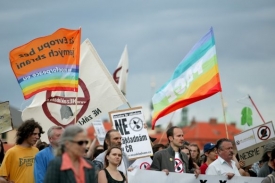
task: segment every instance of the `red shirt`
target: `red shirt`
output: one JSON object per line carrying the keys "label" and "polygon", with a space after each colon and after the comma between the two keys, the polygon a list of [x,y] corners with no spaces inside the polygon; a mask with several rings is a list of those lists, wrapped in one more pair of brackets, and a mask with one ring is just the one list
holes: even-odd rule
{"label": "red shirt", "polygon": [[73,171],[75,179],[76,179],[76,183],[85,183],[85,176],[84,167],[88,168],[92,168],[90,164],[89,164],[82,158],[80,158],[79,167],[79,174],[77,174],[77,172],[75,168],[76,167],[73,167],[71,160],[68,154],[66,153],[65,152],[62,156],[62,162],[60,170],[66,170],[71,169]]}
{"label": "red shirt", "polygon": [[201,174],[205,174],[206,170],[208,167],[209,166],[205,163],[200,166],[200,170]]}

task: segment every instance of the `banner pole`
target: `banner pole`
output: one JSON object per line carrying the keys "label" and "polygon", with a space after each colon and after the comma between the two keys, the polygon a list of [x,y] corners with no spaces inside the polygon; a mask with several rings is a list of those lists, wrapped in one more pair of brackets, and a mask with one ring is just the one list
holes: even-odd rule
{"label": "banner pole", "polygon": [[175,113],[175,111],[172,115],[168,124],[164,131],[163,130],[162,135],[158,143],[160,143],[162,140],[164,135],[168,129],[170,123]]}
{"label": "banner pole", "polygon": [[128,101],[127,100],[127,105],[128,105],[130,109],[131,107]]}
{"label": "banner pole", "polygon": [[248,95],[248,97],[250,100],[252,104],[255,108],[261,119],[262,119],[263,123],[265,123],[265,121],[259,111],[252,99],[250,95]]}
{"label": "banner pole", "polygon": [[220,94],[222,103],[223,113],[225,127],[227,140],[228,139],[229,139],[227,126],[226,117],[225,108],[223,96],[221,91]]}
{"label": "banner pole", "polygon": [[78,92],[76,92],[75,105],[75,114],[74,112],[75,116],[75,125],[77,122],[77,110],[78,96]]}

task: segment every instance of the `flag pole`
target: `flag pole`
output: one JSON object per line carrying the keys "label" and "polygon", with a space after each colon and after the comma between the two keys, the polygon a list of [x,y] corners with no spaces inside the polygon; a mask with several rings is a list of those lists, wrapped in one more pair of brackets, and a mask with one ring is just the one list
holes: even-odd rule
{"label": "flag pole", "polygon": [[131,107],[128,101],[127,100],[127,104],[130,109]]}
{"label": "flag pole", "polygon": [[222,103],[223,113],[225,127],[227,140],[228,138],[229,140],[227,125],[226,121],[226,117],[225,108],[223,96],[221,91],[220,94]]}
{"label": "flag pole", "polygon": [[78,96],[78,91],[76,92],[75,105],[75,114],[74,112],[75,116],[75,125],[77,122],[77,110]]}
{"label": "flag pole", "polygon": [[250,95],[248,95],[248,97],[250,100],[252,104],[255,108],[261,119],[262,119],[263,123],[265,123],[265,121],[262,116],[255,104],[252,99]]}
{"label": "flag pole", "polygon": [[167,131],[171,121],[175,113],[176,112],[174,112],[171,117],[170,120],[170,121],[167,126],[166,128],[162,133],[162,135],[158,143],[160,143],[161,142],[166,131]]}

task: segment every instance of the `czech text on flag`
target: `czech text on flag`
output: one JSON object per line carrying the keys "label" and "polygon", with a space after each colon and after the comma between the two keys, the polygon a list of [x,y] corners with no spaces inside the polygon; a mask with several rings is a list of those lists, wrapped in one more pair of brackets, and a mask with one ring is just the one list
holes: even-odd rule
{"label": "czech text on flag", "polygon": [[190,104],[206,98],[211,96],[216,93],[222,90],[221,86],[216,55],[215,42],[212,27],[209,32],[198,42],[194,46],[177,67],[172,76],[170,80],[157,91],[154,95],[152,99],[154,110],[152,120],[152,130],[159,119],[168,114],[176,110],[184,107]]}
{"label": "czech text on flag", "polygon": [[61,28],[52,34],[44,37],[40,37],[33,40],[28,43],[13,49],[9,54],[11,66],[23,93],[25,100],[40,92],[45,90],[56,91],[77,91],[78,87],[79,67],[80,45],[81,29],[77,30],[72,30]]}

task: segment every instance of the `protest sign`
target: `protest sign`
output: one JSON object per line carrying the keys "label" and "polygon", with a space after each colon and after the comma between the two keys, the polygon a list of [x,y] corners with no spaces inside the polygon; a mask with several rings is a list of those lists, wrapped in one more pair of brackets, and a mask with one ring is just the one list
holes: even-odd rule
{"label": "protest sign", "polygon": [[8,101],[0,103],[0,134],[3,133],[10,131],[13,129],[12,121],[11,116],[9,105],[9,102]]}
{"label": "protest sign", "polygon": [[254,177],[250,177],[234,176],[232,179],[228,180],[228,178],[224,176],[212,175],[202,175],[201,173],[197,179],[194,175],[195,174],[169,172],[169,173],[168,177],[165,172],[159,171],[146,170],[134,169],[133,171],[129,172],[127,172],[128,179],[128,183],[148,183],[152,182],[161,183],[249,183],[257,183],[262,182],[263,178]]}
{"label": "protest sign", "polygon": [[98,141],[100,144],[101,145],[105,144],[104,143],[105,135],[106,135],[106,131],[103,124],[101,119],[98,119],[92,122]]}
{"label": "protest sign", "polygon": [[244,161],[246,166],[258,161],[262,158],[264,150],[264,146],[271,140],[274,140],[275,136],[273,124],[272,122],[268,122],[268,123],[263,124],[243,132],[233,137],[238,151],[239,158]]}
{"label": "protest sign", "polygon": [[134,159],[142,157],[151,156],[152,156],[153,153],[149,136],[146,128],[144,128],[144,124],[145,122],[143,113],[141,107],[135,107],[137,108],[133,108],[125,110],[121,110],[109,112],[109,115],[115,129],[117,129],[120,133],[122,137],[122,148],[124,152],[128,155],[129,159]]}

